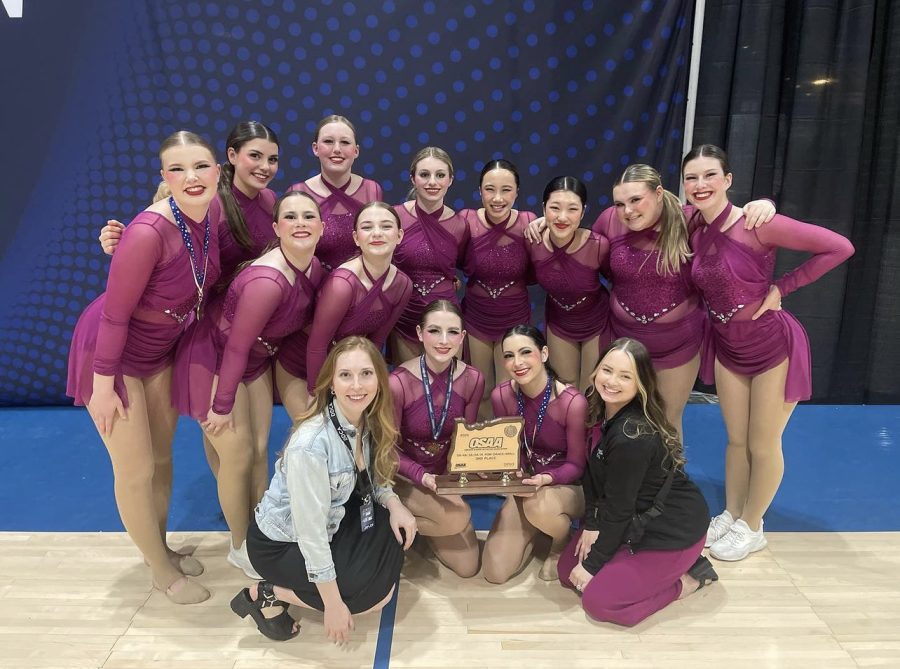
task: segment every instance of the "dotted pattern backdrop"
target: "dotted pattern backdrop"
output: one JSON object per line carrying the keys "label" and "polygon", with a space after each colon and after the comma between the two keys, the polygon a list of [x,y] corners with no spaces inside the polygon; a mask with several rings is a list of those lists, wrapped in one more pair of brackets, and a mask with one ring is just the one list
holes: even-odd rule
{"label": "dotted pattern backdrop", "polygon": [[[60,120],[59,133],[79,133],[84,149],[76,158],[55,145],[45,161],[73,166],[53,186],[54,212],[36,219],[31,205],[7,245],[0,277],[13,277],[28,289],[5,294],[0,302],[0,405],[69,403],[63,394],[69,337],[80,312],[105,286],[107,263],[95,239],[107,217],[129,219],[149,202],[158,180],[157,146],[163,137],[182,126],[208,136],[221,151],[227,131],[238,121],[255,118],[271,126],[281,137],[281,170],[273,186],[278,191],[319,171],[309,146],[316,123],[327,113],[344,114],[357,124],[361,154],[354,171],[379,181],[391,203],[405,199],[410,158],[422,145],[440,145],[452,155],[457,175],[447,203],[457,208],[477,205],[477,175],[487,160],[504,156],[518,165],[522,178],[518,208],[539,210],[542,187],[555,174],[572,174],[585,179],[590,197],[587,225],[610,203],[610,184],[626,164],[645,161],[659,168],[671,189],[677,189],[693,2],[685,1],[602,2],[401,1],[365,2],[274,0],[215,2],[121,0],[116,31],[89,22],[81,41],[95,45],[96,67],[86,58],[75,66],[67,107],[75,111]],[[103,76],[101,99],[79,99],[80,81],[97,86]],[[44,232],[40,254],[34,251],[30,236],[35,228]],[[51,52],[46,58],[71,58],[71,52]],[[18,194],[33,203],[38,193]],[[0,37],[0,58],[8,59]]]}

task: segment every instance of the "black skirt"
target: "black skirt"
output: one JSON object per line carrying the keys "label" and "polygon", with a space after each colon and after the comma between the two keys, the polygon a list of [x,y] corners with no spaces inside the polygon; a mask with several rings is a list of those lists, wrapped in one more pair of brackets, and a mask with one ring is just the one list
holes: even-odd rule
{"label": "black skirt", "polygon": [[[331,552],[337,577],[337,584],[342,599],[352,614],[364,612],[381,602],[398,582],[404,558],[403,546],[396,541],[389,523],[389,512],[378,504],[374,504],[375,526],[365,532],[360,529],[360,497],[354,492],[344,506],[345,515],[330,543]],[[315,584],[308,580],[305,561],[297,543],[276,541],[264,535],[253,517],[248,529],[247,549],[250,562],[263,579],[276,585],[292,589],[301,601],[316,610],[324,611],[324,603]]]}

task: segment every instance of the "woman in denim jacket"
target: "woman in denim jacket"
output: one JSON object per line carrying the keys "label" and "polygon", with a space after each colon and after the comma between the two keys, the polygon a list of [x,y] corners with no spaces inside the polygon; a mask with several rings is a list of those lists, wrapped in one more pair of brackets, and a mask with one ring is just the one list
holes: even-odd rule
{"label": "woman in denim jacket", "polygon": [[230,605],[241,618],[250,615],[263,635],[279,641],[297,636],[300,626],[287,612],[288,604],[323,611],[327,637],[336,643],[346,642],[354,625],[351,615],[378,611],[390,601],[399,578],[405,550],[411,545],[416,533],[416,521],[391,488],[398,465],[394,448],[397,436],[386,364],[373,344],[365,338],[354,336],[341,340],[330,352],[316,380],[315,403],[300,419],[276,465],[274,476],[248,529],[247,546],[250,561],[264,580],[238,593]]}

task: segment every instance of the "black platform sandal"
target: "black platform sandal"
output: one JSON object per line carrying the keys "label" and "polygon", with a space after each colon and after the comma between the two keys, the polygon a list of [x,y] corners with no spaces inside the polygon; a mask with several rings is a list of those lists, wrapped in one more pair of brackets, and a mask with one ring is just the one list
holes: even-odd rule
{"label": "black platform sandal", "polygon": [[709,583],[717,581],[719,578],[711,562],[705,557],[701,555],[695,562],[687,572],[687,575],[699,582],[698,589],[702,588]]}
{"label": "black platform sandal", "polygon": [[[274,584],[261,580],[258,584],[258,596],[255,601],[251,598],[249,588],[245,588],[231,600],[230,605],[235,614],[244,619],[248,614],[253,618],[260,633],[273,640],[285,641],[296,637],[300,631],[299,622],[294,620],[288,613],[288,603],[278,599],[274,593]],[[283,606],[284,610],[278,615],[270,618],[263,615],[262,609],[275,606]]]}

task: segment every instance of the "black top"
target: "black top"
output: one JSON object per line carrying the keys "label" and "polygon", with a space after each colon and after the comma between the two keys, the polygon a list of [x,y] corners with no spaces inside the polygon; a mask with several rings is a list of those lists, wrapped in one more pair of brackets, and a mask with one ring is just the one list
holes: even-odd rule
{"label": "black top", "polygon": [[[672,463],[662,439],[644,417],[639,397],[618,411],[605,425],[600,442],[589,456],[587,470],[583,481],[586,509],[584,527],[588,530],[599,530],[599,535],[583,565],[588,572],[596,574],[624,543],[624,535],[634,514],[648,510],[665,481]],[[690,547],[704,536],[709,522],[709,510],[701,492],[680,468],[675,472],[671,488],[663,504],[663,513],[650,521],[641,540],[631,550],[676,550]]]}

